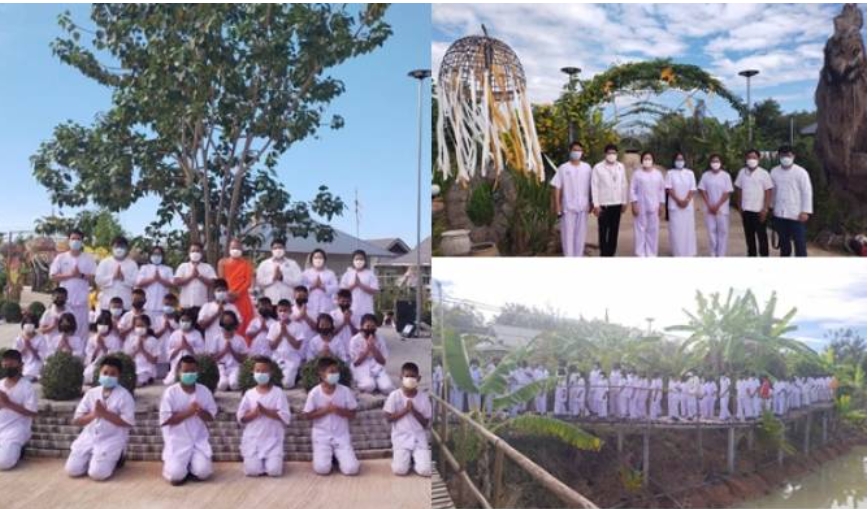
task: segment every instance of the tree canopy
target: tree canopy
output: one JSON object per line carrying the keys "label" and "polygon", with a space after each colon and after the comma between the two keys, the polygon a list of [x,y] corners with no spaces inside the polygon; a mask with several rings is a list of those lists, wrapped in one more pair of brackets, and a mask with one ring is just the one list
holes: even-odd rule
{"label": "tree canopy", "polygon": [[32,158],[34,176],[49,192],[54,204],[72,207],[92,205],[114,212],[124,210],[148,195],[160,200],[147,235],[167,238],[173,225],[182,224],[191,241],[203,242],[212,262],[227,246],[230,237],[253,234],[257,225],[269,225],[277,232],[331,241],[333,230],[312,218],[312,212],[328,220],[344,211],[344,203],[323,185],[310,201],[295,201],[274,171],[281,155],[301,140],[315,135],[321,127],[341,128],[343,120],[338,114],[325,121],[327,106],[345,90],[344,83],[327,73],[349,59],[374,51],[393,33],[384,20],[386,5],[291,4],[93,4],[90,28],[76,22],[67,11],[58,18],[65,34],[50,45],[57,58],[111,91],[112,104],[87,127],[71,120],[58,125]]}

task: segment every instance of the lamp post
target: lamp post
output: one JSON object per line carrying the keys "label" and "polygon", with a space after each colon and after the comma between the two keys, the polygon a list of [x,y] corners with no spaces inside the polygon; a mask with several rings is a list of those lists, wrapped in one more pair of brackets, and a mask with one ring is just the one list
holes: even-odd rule
{"label": "lamp post", "polygon": [[749,142],[752,146],[753,141],[752,120],[751,86],[751,78],[760,72],[757,70],[749,69],[739,72],[739,75],[745,77],[747,81],[747,118],[749,134],[748,135]]}
{"label": "lamp post", "polygon": [[[567,66],[560,69],[563,73],[568,75],[569,79],[568,84],[568,90],[570,94],[574,94],[576,91],[577,77],[581,70],[580,68]],[[569,120],[569,138],[568,143],[572,143],[575,139],[575,125],[571,118]]]}
{"label": "lamp post", "polygon": [[421,202],[422,198],[421,191],[422,169],[422,139],[423,129],[422,116],[423,112],[422,105],[424,81],[432,75],[430,69],[416,69],[408,73],[408,76],[418,81],[418,95],[417,108],[418,126],[417,165],[417,224],[416,263],[416,299],[415,322],[415,333],[418,338],[421,329],[422,303],[422,288],[423,282],[421,262]]}

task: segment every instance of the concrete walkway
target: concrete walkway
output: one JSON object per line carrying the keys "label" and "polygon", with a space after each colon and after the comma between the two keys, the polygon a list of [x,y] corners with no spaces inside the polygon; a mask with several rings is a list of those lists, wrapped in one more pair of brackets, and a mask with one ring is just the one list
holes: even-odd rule
{"label": "concrete walkway", "polygon": [[360,476],[348,477],[337,474],[322,477],[314,474],[309,463],[286,463],[283,478],[248,478],[243,475],[240,463],[215,463],[215,474],[209,481],[173,487],[161,477],[161,462],[129,462],[107,482],[96,482],[87,478],[71,479],[65,474],[62,461],[53,459],[27,459],[13,470],[0,473],[0,493],[4,494],[3,508],[8,509],[64,508],[69,509],[119,508],[128,509],[191,509],[202,508],[213,509],[274,508],[290,509],[381,508],[426,509],[431,507],[431,479],[416,476],[398,477],[392,474],[389,460],[363,460]]}

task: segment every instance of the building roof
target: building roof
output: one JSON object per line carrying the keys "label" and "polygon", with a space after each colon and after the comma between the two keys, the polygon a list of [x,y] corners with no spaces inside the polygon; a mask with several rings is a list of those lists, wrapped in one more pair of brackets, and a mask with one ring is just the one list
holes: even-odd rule
{"label": "building roof", "polygon": [[[397,254],[365,241],[338,229],[334,229],[334,236],[331,243],[318,242],[315,235],[311,234],[307,238],[287,236],[286,247],[287,252],[309,253],[318,247],[324,250],[329,254],[348,255],[359,249],[364,250],[369,257],[388,258],[395,258]],[[263,240],[259,250],[265,251],[269,250],[272,239],[272,234],[270,226],[264,225],[253,230],[252,234],[261,236]]]}
{"label": "building roof", "polygon": [[420,246],[401,256],[380,263],[380,265],[399,266],[414,266],[417,262],[417,248],[420,252],[421,256],[421,264],[424,266],[431,266],[431,237],[429,236],[421,242]]}
{"label": "building roof", "polygon": [[815,122],[805,127],[800,130],[800,134],[808,136],[812,136],[816,135],[817,131],[817,123]]}
{"label": "building roof", "polygon": [[365,239],[365,241],[382,249],[392,252],[399,256],[408,253],[411,249],[401,238],[395,237],[392,238]]}

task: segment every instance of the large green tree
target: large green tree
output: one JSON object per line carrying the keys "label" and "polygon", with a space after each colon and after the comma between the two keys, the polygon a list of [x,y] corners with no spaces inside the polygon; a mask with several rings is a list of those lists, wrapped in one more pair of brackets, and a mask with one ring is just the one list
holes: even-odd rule
{"label": "large green tree", "polygon": [[73,229],[80,229],[84,236],[84,241],[87,246],[109,248],[114,238],[121,235],[126,235],[126,233],[113,213],[107,210],[83,210],[74,216],[68,217],[53,215],[40,218],[35,221],[35,233],[43,235],[66,235]]}
{"label": "large green tree", "polygon": [[67,11],[58,18],[65,35],[51,43],[54,54],[62,61],[111,91],[112,105],[88,127],[69,121],[55,127],[52,138],[43,143],[32,158],[34,177],[48,189],[55,205],[77,207],[93,204],[111,211],[122,211],[148,195],[159,200],[154,220],[145,232],[153,237],[170,236],[172,227],[181,224],[190,241],[203,241],[212,262],[225,249],[230,236],[244,236],[264,224],[296,237],[315,234],[319,241],[330,241],[334,231],[314,219],[312,212],[328,220],[344,210],[344,202],[323,186],[311,201],[294,201],[274,171],[280,157],[296,143],[315,134],[325,124],[337,129],[344,123],[339,115],[325,121],[326,107],[344,91],[344,83],[328,74],[336,65],[379,48],[392,32],[384,19],[385,5],[289,4],[93,4],[90,27],[77,23]]}

